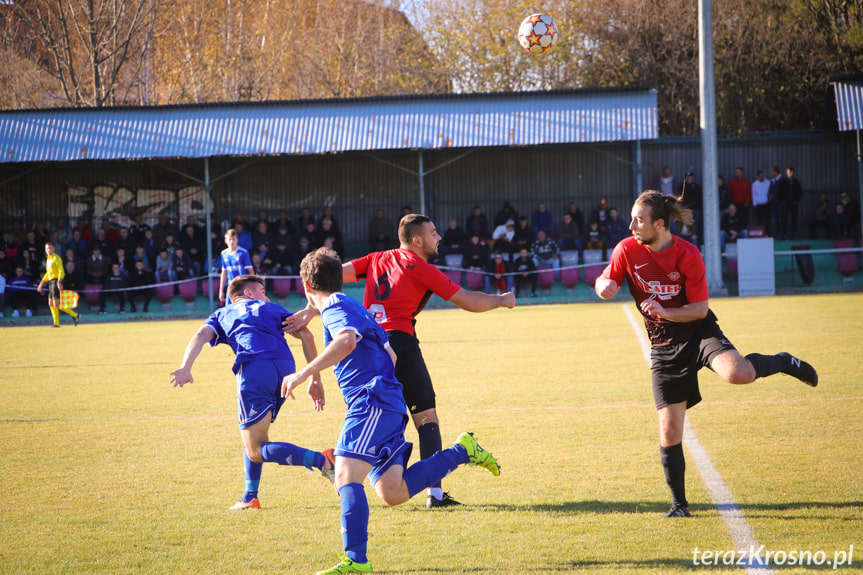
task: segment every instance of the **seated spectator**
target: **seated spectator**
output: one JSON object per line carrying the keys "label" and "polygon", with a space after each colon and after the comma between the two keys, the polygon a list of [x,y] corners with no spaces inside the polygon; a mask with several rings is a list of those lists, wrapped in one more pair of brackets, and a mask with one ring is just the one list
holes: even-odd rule
{"label": "seated spectator", "polygon": [[14,275],[7,281],[6,290],[8,304],[13,310],[12,317],[16,318],[20,316],[20,310],[23,307],[28,318],[36,313],[37,299],[36,285],[31,279],[24,275],[24,270],[22,266],[18,265],[15,269]]}
{"label": "seated spectator", "polygon": [[163,242],[168,235],[177,236],[177,230],[171,222],[166,213],[160,213],[158,216],[158,223],[152,227],[153,236],[159,245]]}
{"label": "seated spectator", "polygon": [[562,217],[562,221],[558,228],[557,239],[560,250],[576,250],[581,254],[583,250],[581,238],[582,233],[580,229],[570,213],[566,212]]}
{"label": "seated spectator", "polygon": [[510,219],[500,226],[496,227],[492,234],[492,241],[494,250],[501,252],[507,262],[509,262],[514,249],[513,240],[515,236],[515,225],[514,220]]}
{"label": "seated spectator", "polygon": [[850,228],[854,235],[858,236],[858,227],[861,221],[861,209],[858,199],[844,191],[840,193],[840,201],[843,205],[843,213],[848,216]]}
{"label": "seated spectator", "polygon": [[318,245],[318,241],[317,224],[311,222],[306,224],[305,228],[301,231],[300,237],[306,237],[311,250],[321,246]]}
{"label": "seated spectator", "polygon": [[124,249],[121,248],[117,250],[116,255],[115,262],[119,264],[121,272],[124,276],[128,278],[130,272],[133,267],[132,257],[127,257],[126,253]]}
{"label": "seated spectator", "polygon": [[575,202],[569,202],[566,213],[569,213],[573,220],[578,226],[581,231],[585,230],[585,220],[584,216],[582,212]]}
{"label": "seated spectator", "polygon": [[548,211],[544,203],[539,203],[531,218],[531,224],[533,229],[538,236],[538,230],[544,230],[547,236],[555,236],[555,231],[553,217],[550,211]]}
{"label": "seated spectator", "polygon": [[467,216],[466,223],[465,232],[468,237],[475,235],[482,240],[486,240],[490,237],[488,221],[486,215],[482,213],[482,208],[478,205],[474,205],[471,213]]}
{"label": "seated spectator", "polygon": [[146,269],[151,270],[150,262],[143,246],[140,245],[136,247],[134,255],[132,257],[132,262],[137,263],[138,261],[142,261]]}
{"label": "seated spectator", "polygon": [[828,200],[827,194],[822,192],[818,197],[818,203],[814,213],[809,220],[809,225],[810,235],[813,239],[817,238],[817,232],[819,228],[823,228],[829,237],[830,229],[829,222],[832,215],[830,202]]}
{"label": "seated spectator", "polygon": [[104,283],[111,271],[111,261],[102,255],[100,246],[97,244],[93,246],[93,252],[87,260],[86,267],[86,278],[88,283],[96,283],[100,284]]}
{"label": "seated spectator", "polygon": [[116,249],[114,243],[107,239],[105,232],[102,228],[98,228],[95,233],[95,236],[90,246],[91,252],[96,245],[100,246],[101,252],[104,256],[113,260],[115,257]]}
{"label": "seated spectator", "polygon": [[[41,243],[42,249],[37,242],[35,231],[28,231],[26,234],[26,240],[20,245],[19,252],[19,257],[23,257],[26,251],[29,255],[28,260],[32,266],[36,266],[37,270],[44,254],[44,242]],[[27,271],[25,267],[25,275]]]}
{"label": "seated spectator", "polygon": [[58,218],[57,223],[55,229],[58,235],[58,240],[65,245],[71,238],[71,230],[67,227],[67,223],[66,219],[61,217],[62,218]]}
{"label": "seated spectator", "polygon": [[307,231],[310,224],[316,227],[317,221],[314,215],[308,207],[303,207],[297,220],[297,227],[298,233],[302,234],[303,232]]}
{"label": "seated spectator", "polygon": [[191,257],[185,251],[182,247],[177,247],[174,254],[175,268],[174,268],[176,280],[179,281],[191,278],[196,277],[194,263]]}
{"label": "seated spectator", "polygon": [[80,238],[84,240],[89,245],[92,241],[94,237],[92,230],[88,224],[85,217],[82,216],[78,218],[76,228],[79,232]]}
{"label": "seated spectator", "polygon": [[261,277],[265,277],[269,275],[270,270],[263,262],[261,258],[261,254],[256,251],[251,253],[250,257],[252,265],[253,274]]}
{"label": "seated spectator", "polygon": [[529,285],[530,287],[530,297],[536,297],[536,291],[538,280],[538,275],[536,266],[533,260],[530,256],[527,248],[521,248],[519,255],[512,263],[512,268],[514,272],[514,284],[516,297],[520,297],[523,289]]}
{"label": "seated spectator", "polygon": [[2,248],[11,262],[17,264],[19,257],[19,245],[13,234],[9,232],[5,232],[3,235]]}
{"label": "seated spectator", "polygon": [[720,234],[721,252],[725,253],[725,247],[727,243],[736,243],[738,239],[749,237],[746,227],[746,223],[738,216],[736,204],[730,203],[726,213],[722,216],[720,224]]}
{"label": "seated spectator", "polygon": [[113,226],[108,218],[102,218],[100,230],[102,228],[105,239],[110,242],[115,246],[120,238],[119,232]]}
{"label": "seated spectator", "polygon": [[495,216],[493,223],[494,227],[498,227],[505,224],[508,220],[512,220],[514,222],[518,220],[518,214],[510,203],[511,202],[506,201],[499,212]]}
{"label": "seated spectator", "polygon": [[468,243],[468,238],[464,231],[459,227],[456,218],[450,218],[448,222],[448,226],[443,235],[441,242],[442,251],[444,255],[451,254],[463,254],[467,243]]}
{"label": "seated spectator", "polygon": [[283,227],[286,231],[285,233],[296,237],[296,228],[293,222],[288,218],[286,210],[281,210],[278,219],[270,225],[271,235],[278,235]]}
{"label": "seated spectator", "polygon": [[135,214],[134,218],[134,222],[129,229],[131,236],[139,243],[143,241],[145,237],[145,231],[149,230],[152,231],[151,226],[143,221],[143,216],[140,212]]}
{"label": "seated spectator", "polygon": [[127,255],[131,256],[134,252],[138,244],[137,240],[131,235],[129,229],[121,226],[118,233],[118,238],[115,242],[115,248],[118,252],[122,248]]}
{"label": "seated spectator", "polygon": [[66,250],[72,249],[75,253],[76,259],[85,260],[90,254],[89,244],[81,238],[81,232],[77,228],[71,231],[71,238],[65,246]]}
{"label": "seated spectator", "polygon": [[851,237],[851,220],[848,214],[845,213],[845,205],[839,201],[834,207],[834,211],[831,215],[828,222],[830,239],[843,239]]}
{"label": "seated spectator", "polygon": [[78,269],[74,260],[64,262],[65,277],[63,279],[63,290],[79,292],[84,289],[83,277]]}
{"label": "seated spectator", "polygon": [[376,209],[373,217],[369,224],[369,247],[371,252],[378,251],[383,251],[389,249],[394,245],[393,236],[393,226],[391,221],[386,217],[383,209]]}
{"label": "seated spectator", "polygon": [[534,241],[533,229],[531,227],[528,222],[528,217],[524,215],[519,218],[515,231],[513,242],[514,250],[521,250],[523,247],[529,251]]}
{"label": "seated spectator", "polygon": [[608,218],[606,222],[606,249],[610,251],[622,240],[630,236],[631,232],[627,222],[620,218],[618,210],[612,206],[608,211]]}
{"label": "seated spectator", "polygon": [[114,263],[111,268],[111,272],[105,280],[102,290],[99,292],[100,314],[106,314],[106,302],[110,299],[115,301],[119,307],[119,313],[125,313],[125,307],[127,299],[126,288],[128,288],[128,280],[121,272],[118,264]]}
{"label": "seated spectator", "polygon": [[272,275],[277,276],[287,276],[294,275],[296,268],[296,261],[294,260],[296,252],[296,246],[289,247],[283,237],[279,236],[276,241],[275,249],[269,251],[266,259],[263,263],[267,265]]}
{"label": "seated spectator", "polygon": [[590,222],[597,222],[600,236],[604,237],[607,232],[606,227],[606,223],[609,218],[608,215],[608,204],[606,199],[602,198],[591,214]]}
{"label": "seated spectator", "polygon": [[485,275],[485,289],[486,293],[495,293],[499,295],[508,291],[512,291],[514,282],[509,261],[505,259],[500,251],[495,251],[492,261],[488,265],[486,269],[487,275]]}
{"label": "seated spectator", "polygon": [[268,231],[268,226],[266,221],[259,221],[253,237],[253,241],[254,249],[262,253],[269,251],[272,239]]}
{"label": "seated spectator", "polygon": [[5,317],[5,297],[6,283],[7,281],[4,275],[0,274],[0,317]]}
{"label": "seated spectator", "polygon": [[24,271],[24,275],[35,282],[36,280],[40,279],[43,274],[43,270],[40,270],[39,261],[33,259],[32,253],[28,250],[22,250],[19,262]]}
{"label": "seated spectator", "polygon": [[206,247],[204,243],[203,238],[199,233],[197,227],[193,225],[186,225],[181,236],[178,241],[183,248],[185,252],[193,260],[194,276],[200,276],[206,259]]}
{"label": "seated spectator", "polygon": [[601,233],[599,221],[591,221],[588,228],[585,249],[594,250],[603,250],[605,246]]}
{"label": "seated spectator", "polygon": [[[261,210],[258,212],[258,216],[253,225],[253,237],[260,233],[261,233],[261,224],[263,224],[263,232],[266,236],[270,234],[270,227],[271,223],[268,216],[266,210]],[[256,246],[258,243],[257,239],[256,238],[254,242]]]}
{"label": "seated spectator", "polygon": [[321,246],[325,245],[327,238],[332,238],[332,249],[337,252],[341,259],[345,260],[345,250],[340,231],[330,217],[326,216],[320,220],[319,227],[317,231],[317,244]]}
{"label": "seated spectator", "polygon": [[233,227],[237,233],[238,237],[238,245],[251,253],[254,249],[254,244],[253,237],[250,231],[246,229],[245,224],[241,221],[236,221]]}
{"label": "seated spectator", "polygon": [[158,283],[172,282],[177,281],[176,270],[176,257],[168,252],[167,249],[162,249],[156,259],[155,268],[156,279]]}
{"label": "seated spectator", "polygon": [[14,274],[14,263],[10,261],[10,259],[4,250],[0,249],[0,275],[8,279]]}
{"label": "seated spectator", "polygon": [[153,234],[152,230],[146,229],[144,231],[144,238],[140,244],[143,246],[146,254],[147,260],[153,264],[158,256],[161,246],[160,242],[158,242]]}
{"label": "seated spectator", "polygon": [[130,275],[128,283],[130,289],[128,293],[128,297],[131,311],[136,313],[137,309],[135,303],[136,299],[140,298],[144,299],[143,311],[148,313],[148,307],[154,295],[154,290],[152,287],[155,283],[155,278],[153,272],[146,268],[143,260],[136,260],[134,269]]}
{"label": "seated spectator", "polygon": [[545,230],[541,229],[537,231],[537,239],[531,247],[531,256],[535,264],[538,269],[547,268],[554,268],[556,273],[560,266],[559,248],[556,242],[549,239]]}
{"label": "seated spectator", "polygon": [[332,206],[325,206],[322,211],[322,214],[320,220],[326,219],[330,219],[332,224],[332,229],[341,237],[341,230],[338,219],[335,217],[334,212]]}
{"label": "seated spectator", "polygon": [[305,255],[314,249],[310,243],[309,237],[306,235],[301,235],[299,238],[294,259],[295,262],[301,262]]}
{"label": "seated spectator", "polygon": [[165,239],[161,242],[160,247],[160,252],[162,249],[167,250],[167,252],[172,255],[175,254],[177,248],[182,245],[175,239],[175,236],[170,233],[165,236]]}
{"label": "seated spectator", "polygon": [[489,249],[487,245],[479,236],[474,234],[470,238],[463,255],[463,267],[473,269],[484,270],[489,262]]}

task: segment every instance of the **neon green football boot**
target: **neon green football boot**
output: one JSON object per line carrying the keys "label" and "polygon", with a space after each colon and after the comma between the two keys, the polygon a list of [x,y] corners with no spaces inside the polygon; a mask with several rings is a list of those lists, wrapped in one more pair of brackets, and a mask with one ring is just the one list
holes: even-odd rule
{"label": "neon green football boot", "polygon": [[468,432],[463,432],[456,441],[454,445],[459,445],[465,448],[469,457],[469,464],[483,467],[496,476],[500,476],[500,467],[493,455],[489,452],[483,449],[477,442],[472,433]]}
{"label": "neon green football boot", "polygon": [[337,575],[351,573],[372,573],[373,571],[370,562],[362,563],[356,563],[346,556],[340,561],[340,563],[329,569],[323,571],[319,571],[316,575]]}

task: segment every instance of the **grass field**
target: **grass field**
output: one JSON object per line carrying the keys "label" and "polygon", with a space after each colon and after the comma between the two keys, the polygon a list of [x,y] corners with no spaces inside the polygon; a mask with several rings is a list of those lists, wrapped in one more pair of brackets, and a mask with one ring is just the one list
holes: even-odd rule
{"label": "grass field", "polygon": [[[301,468],[265,465],[261,488],[262,512],[227,510],[242,491],[242,467],[229,348],[205,349],[194,368],[195,383],[180,390],[170,387],[168,372],[179,364],[185,344],[201,321],[147,322],[1,329],[0,492],[0,574],[167,573],[175,574],[312,573],[336,563],[341,551],[338,498],[320,475]],[[488,574],[744,572],[741,567],[693,565],[693,550],[734,551],[734,543],[688,451],[687,487],[695,518],[688,520],[662,519],[670,499],[659,462],[658,441],[647,363],[624,309],[629,299],[605,303],[523,307],[475,315],[462,311],[428,310],[419,317],[419,337],[436,386],[445,445],[464,430],[472,431],[503,465],[500,478],[474,468],[459,469],[445,480],[445,488],[466,506],[429,512],[420,496],[398,508],[386,508],[367,487],[371,509],[369,552],[377,574]],[[700,375],[704,402],[689,412],[690,423],[759,543],[772,552],[823,551],[827,560],[854,545],[853,563],[836,571],[863,573],[863,294],[849,295],[713,300],[723,331],[743,353],[791,351],[819,368],[821,384],[814,390],[782,374],[739,388],[721,382],[707,370]],[[304,397],[287,404],[271,430],[271,438],[320,449],[334,443],[345,409],[330,371],[325,376],[329,402],[324,414],[315,414]],[[832,568],[822,567],[774,567],[785,574]],[[311,325],[322,346],[318,319]]]}

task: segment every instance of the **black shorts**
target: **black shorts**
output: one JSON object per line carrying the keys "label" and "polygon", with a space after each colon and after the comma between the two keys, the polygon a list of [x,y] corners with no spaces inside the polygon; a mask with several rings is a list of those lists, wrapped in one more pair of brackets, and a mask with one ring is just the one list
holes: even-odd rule
{"label": "black shorts", "polygon": [[736,349],[723,334],[712,311],[709,311],[700,330],[685,342],[651,348],[651,370],[652,386],[656,409],[686,401],[688,410],[702,400],[699,388],[697,373],[703,367],[708,367],[713,358],[723,352]]}
{"label": "black shorts", "polygon": [[60,300],[61,296],[57,278],[48,281],[47,285],[48,297],[49,299],[53,299]]}
{"label": "black shorts", "polygon": [[416,337],[403,331],[387,331],[390,344],[397,357],[395,368],[396,377],[403,387],[403,395],[411,415],[420,412],[436,407],[434,389]]}

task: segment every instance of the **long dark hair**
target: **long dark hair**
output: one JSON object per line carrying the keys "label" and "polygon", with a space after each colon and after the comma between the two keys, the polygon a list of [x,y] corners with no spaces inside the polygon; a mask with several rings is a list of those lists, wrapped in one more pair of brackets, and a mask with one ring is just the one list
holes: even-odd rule
{"label": "long dark hair", "polygon": [[672,219],[677,220],[686,225],[692,225],[694,220],[692,212],[689,208],[685,207],[681,200],[673,196],[663,196],[661,192],[653,190],[646,190],[636,199],[635,204],[647,206],[651,208],[651,219],[654,221],[658,219],[663,219],[665,228],[668,229]]}

